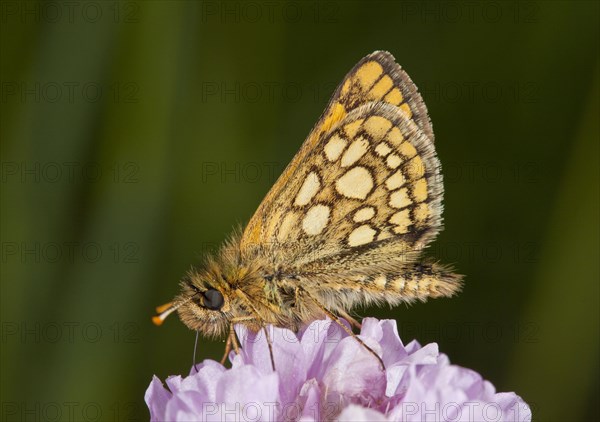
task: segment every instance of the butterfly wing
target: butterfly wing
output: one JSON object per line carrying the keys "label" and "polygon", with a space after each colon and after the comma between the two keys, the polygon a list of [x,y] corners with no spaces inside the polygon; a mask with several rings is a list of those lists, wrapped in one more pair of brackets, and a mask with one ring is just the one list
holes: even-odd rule
{"label": "butterfly wing", "polygon": [[[354,256],[354,268],[358,265],[357,257],[363,261],[363,266],[377,265],[377,259],[389,260],[390,255],[381,252],[392,247],[394,260],[413,261],[418,254],[435,236],[442,227],[442,199],[443,191],[439,164],[431,140],[399,108],[385,103],[366,103],[352,112],[323,136],[281,192],[263,230],[267,245],[280,249],[286,260],[309,272],[312,263],[320,262],[327,257],[335,256],[338,263],[341,255],[347,260]],[[368,251],[377,247],[376,253]]]}
{"label": "butterfly wing", "polygon": [[280,283],[301,286],[314,294],[321,303],[333,311],[342,312],[360,303],[385,302],[392,304],[430,297],[449,296],[459,290],[461,277],[452,273],[449,269],[436,263],[418,262],[421,252],[436,236],[442,227],[443,187],[440,165],[436,155],[430,121],[423,103],[414,85],[389,54],[379,52],[366,57],[348,75],[337,90],[327,110],[296,156],[264,200],[242,236],[241,252],[250,256],[257,251],[271,260],[273,270],[280,273]]}
{"label": "butterfly wing", "polygon": [[416,87],[408,76],[395,61],[390,52],[378,51],[363,58],[346,76],[336,90],[325,111],[296,155],[267,195],[246,227],[241,239],[241,250],[251,248],[274,241],[276,220],[282,218],[281,209],[286,206],[286,195],[289,191],[290,185],[300,168],[305,168],[316,148],[326,134],[348,116],[353,111],[370,102],[380,102],[394,106],[404,113],[407,119],[413,122],[432,143],[434,138],[431,124],[426,107]]}

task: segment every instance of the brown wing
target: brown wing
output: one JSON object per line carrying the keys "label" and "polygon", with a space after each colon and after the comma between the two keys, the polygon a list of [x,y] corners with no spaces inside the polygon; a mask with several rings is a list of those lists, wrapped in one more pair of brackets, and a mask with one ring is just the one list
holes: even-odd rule
{"label": "brown wing", "polygon": [[[250,221],[242,236],[241,243],[242,251],[263,244],[291,240],[293,235],[282,236],[282,227],[291,224],[293,218],[289,212],[293,207],[305,207],[309,204],[293,205],[294,201],[302,203],[302,196],[308,195],[317,182],[315,177],[321,177],[320,183],[333,183],[335,179],[334,163],[323,161],[325,142],[336,132],[331,129],[337,128],[343,120],[346,126],[353,122],[359,127],[370,114],[377,115],[390,122],[399,130],[401,125],[412,134],[417,133],[421,144],[430,144],[433,151],[433,132],[426,108],[415,86],[408,76],[394,60],[393,56],[386,52],[375,52],[361,60],[348,74],[336,90],[326,110],[296,155],[267,195]],[[349,142],[359,135],[358,130],[354,133],[343,132]],[[325,166],[321,174],[311,173],[311,168]],[[318,209],[312,211],[306,210],[314,216],[318,216]],[[353,180],[351,174],[340,182]],[[373,155],[376,145],[369,144]],[[298,197],[304,185],[307,191]],[[361,127],[362,133],[366,134],[366,128]],[[369,104],[378,101],[380,105]],[[377,177],[384,178],[383,172]],[[355,123],[362,119],[361,124]],[[411,143],[407,142],[405,148]],[[355,170],[354,176],[358,176]]]}

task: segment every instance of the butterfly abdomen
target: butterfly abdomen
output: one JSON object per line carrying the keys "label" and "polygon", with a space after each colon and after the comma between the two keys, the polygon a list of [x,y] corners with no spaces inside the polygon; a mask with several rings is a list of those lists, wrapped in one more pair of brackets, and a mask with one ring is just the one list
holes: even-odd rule
{"label": "butterfly abdomen", "polygon": [[462,276],[455,274],[447,269],[443,266],[436,264],[417,264],[401,274],[383,274],[373,278],[372,283],[375,288],[381,290],[386,296],[391,304],[395,302],[411,302],[415,300],[425,301],[429,298],[446,297],[452,296],[460,290],[462,285]]}
{"label": "butterfly abdomen", "polygon": [[428,298],[449,297],[457,293],[462,288],[462,276],[456,274],[446,267],[438,264],[414,264],[398,271],[383,272],[369,275],[355,275],[348,277],[348,282],[333,281],[321,283],[323,289],[320,295],[324,302],[334,309],[349,311],[353,308],[361,306],[388,304],[394,306],[403,302],[410,303],[417,300],[425,302]]}

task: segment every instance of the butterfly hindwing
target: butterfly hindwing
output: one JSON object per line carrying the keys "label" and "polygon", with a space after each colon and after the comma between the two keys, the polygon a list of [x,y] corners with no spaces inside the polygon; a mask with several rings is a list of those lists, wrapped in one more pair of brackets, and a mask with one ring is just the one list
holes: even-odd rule
{"label": "butterfly hindwing", "polygon": [[[267,242],[280,248],[297,265],[305,266],[333,256],[338,262],[354,260],[354,265],[364,259],[364,265],[375,265],[378,259],[410,262],[435,236],[441,228],[442,198],[443,192],[439,164],[431,140],[397,107],[382,103],[369,103],[355,110],[323,137],[286,186],[279,198],[279,205],[266,221]],[[368,250],[372,248],[377,248],[376,253]]]}
{"label": "butterfly hindwing", "polygon": [[296,155],[269,192],[246,227],[241,240],[241,249],[248,249],[261,244],[271,242],[273,237],[272,228],[274,219],[281,214],[281,207],[286,205],[285,191],[288,184],[307,164],[308,157],[326,134],[328,133],[352,112],[368,103],[379,102],[394,106],[419,128],[423,134],[433,142],[433,133],[426,107],[415,86],[408,76],[394,60],[389,52],[379,51],[366,56],[348,73],[336,90],[325,111]]}

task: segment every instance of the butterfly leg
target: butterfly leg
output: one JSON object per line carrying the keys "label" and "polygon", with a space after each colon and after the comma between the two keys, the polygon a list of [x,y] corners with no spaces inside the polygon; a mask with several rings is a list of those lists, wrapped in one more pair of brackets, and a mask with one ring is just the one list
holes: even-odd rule
{"label": "butterfly leg", "polygon": [[230,326],[230,330],[226,344],[224,354],[220,362],[223,366],[225,363],[231,351],[232,345],[237,355],[240,353],[239,343],[238,343],[234,328],[232,323]]}
{"label": "butterfly leg", "polygon": [[266,326],[263,326],[263,330],[265,334],[270,356],[271,362],[272,367],[273,371],[276,371],[273,352],[272,341],[269,334]]}
{"label": "butterfly leg", "polygon": [[237,336],[234,329],[233,322],[230,327],[230,334],[231,342],[232,342],[235,353],[239,355],[240,353],[240,347]]}
{"label": "butterfly leg", "polygon": [[379,355],[370,347],[365,343],[332,312],[323,305],[313,297],[304,289],[299,290],[308,298],[313,301],[316,305],[320,307],[323,312],[330,318],[334,321],[360,344],[372,354],[379,362],[383,370],[385,371],[385,365],[383,361]]}
{"label": "butterfly leg", "polygon": [[221,364],[224,365],[228,356],[231,351],[232,346],[231,333],[231,329],[230,332],[228,335],[227,342],[226,342],[224,354],[221,360],[220,361]]}
{"label": "butterfly leg", "polygon": [[[227,342],[225,348],[225,352],[220,362],[223,366],[231,350],[233,344],[233,348],[237,354],[241,353],[240,352],[240,346],[238,342],[237,337],[235,333],[233,322],[230,325],[230,330]],[[273,352],[272,341],[266,326],[263,326],[263,330],[265,334],[269,350],[270,357],[273,371],[275,371],[274,353]]]}
{"label": "butterfly leg", "polygon": [[352,327],[359,330],[362,328],[362,324],[360,323],[346,312],[345,311],[341,311],[340,314],[340,316],[350,323]]}
{"label": "butterfly leg", "polygon": [[230,329],[228,337],[225,348],[224,354],[221,360],[221,364],[224,364],[233,346],[233,348],[236,354],[240,354],[240,345],[235,332],[234,325],[237,322],[241,322],[255,319],[252,317],[242,317],[240,318],[235,318],[230,321]]}

